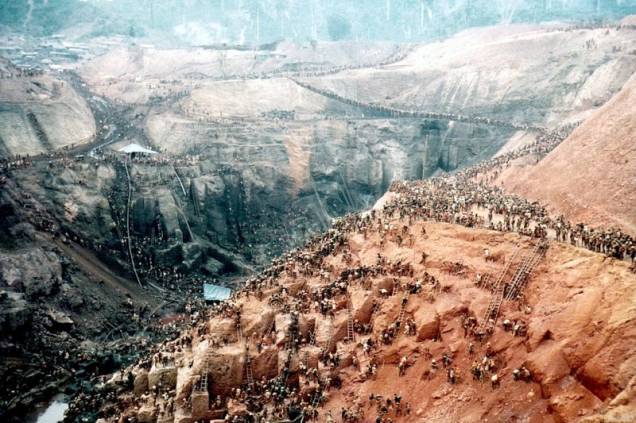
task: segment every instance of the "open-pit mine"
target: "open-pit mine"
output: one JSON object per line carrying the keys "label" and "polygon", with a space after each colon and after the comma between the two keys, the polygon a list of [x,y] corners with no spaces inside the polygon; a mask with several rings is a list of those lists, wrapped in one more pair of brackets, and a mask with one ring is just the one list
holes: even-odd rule
{"label": "open-pit mine", "polygon": [[636,1],[397,1],[344,1],[34,0],[0,5],[0,421],[9,423],[390,422],[636,422]]}

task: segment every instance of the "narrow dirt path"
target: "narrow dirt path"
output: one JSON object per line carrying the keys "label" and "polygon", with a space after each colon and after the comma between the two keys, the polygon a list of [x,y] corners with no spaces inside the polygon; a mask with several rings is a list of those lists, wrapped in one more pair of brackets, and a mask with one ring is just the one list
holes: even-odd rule
{"label": "narrow dirt path", "polygon": [[122,292],[129,295],[134,299],[155,302],[159,301],[155,296],[151,295],[145,290],[139,287],[135,282],[122,277],[116,274],[104,263],[91,252],[83,247],[69,240],[68,244],[56,238],[51,238],[52,242],[63,251],[63,253],[73,260],[83,272],[97,280],[102,281],[108,286],[114,290]]}

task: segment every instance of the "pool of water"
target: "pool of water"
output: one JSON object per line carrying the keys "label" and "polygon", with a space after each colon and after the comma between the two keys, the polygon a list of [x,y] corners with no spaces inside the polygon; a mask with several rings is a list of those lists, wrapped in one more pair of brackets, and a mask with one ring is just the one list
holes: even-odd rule
{"label": "pool of water", "polygon": [[44,403],[41,407],[37,407],[34,413],[27,418],[26,423],[58,423],[62,421],[64,416],[64,413],[68,407],[65,396],[60,394],[52,398],[48,403]]}

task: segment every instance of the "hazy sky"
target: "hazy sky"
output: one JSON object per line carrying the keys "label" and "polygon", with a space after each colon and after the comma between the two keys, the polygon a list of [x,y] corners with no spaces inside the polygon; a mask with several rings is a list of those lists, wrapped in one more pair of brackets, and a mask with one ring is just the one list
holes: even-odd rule
{"label": "hazy sky", "polygon": [[586,21],[602,19],[616,19],[629,14],[636,14],[636,0],[0,0],[0,23],[11,29],[40,35],[64,31],[85,37],[118,34],[136,37],[164,38],[192,44],[227,43],[261,43],[284,39],[300,41],[345,39],[413,42],[446,36],[467,27],[520,22],[539,22],[551,20],[572,21]]}

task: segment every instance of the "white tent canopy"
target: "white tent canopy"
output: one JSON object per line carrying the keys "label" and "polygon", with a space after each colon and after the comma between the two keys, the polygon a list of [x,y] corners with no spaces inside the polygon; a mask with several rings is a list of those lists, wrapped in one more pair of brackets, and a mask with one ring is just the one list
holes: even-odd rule
{"label": "white tent canopy", "polygon": [[120,149],[117,151],[127,154],[137,153],[150,154],[156,154],[158,153],[154,151],[146,148],[140,145],[135,143],[132,143]]}

